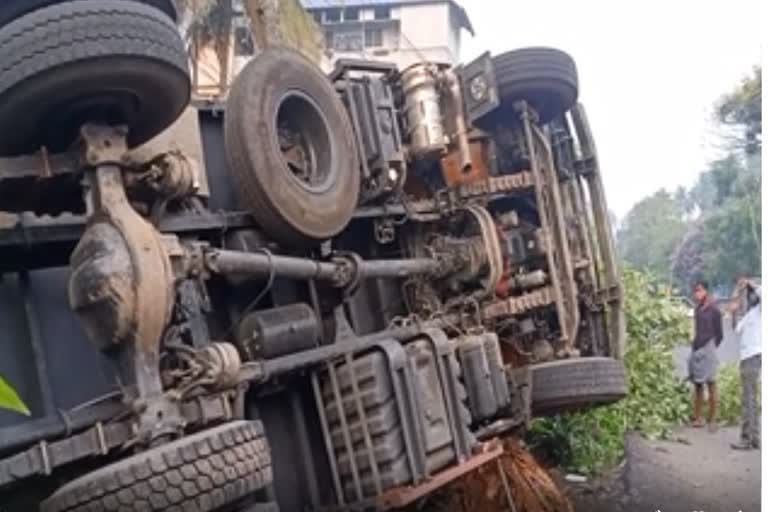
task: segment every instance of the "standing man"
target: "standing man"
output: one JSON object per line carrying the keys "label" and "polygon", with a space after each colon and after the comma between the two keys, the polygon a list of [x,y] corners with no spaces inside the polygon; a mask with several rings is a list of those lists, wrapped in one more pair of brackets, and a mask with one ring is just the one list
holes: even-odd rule
{"label": "standing man", "polygon": [[704,398],[704,384],[708,387],[709,407],[708,422],[710,432],[717,431],[717,414],[718,398],[716,380],[718,365],[718,360],[716,351],[723,339],[722,322],[722,315],[716,304],[709,293],[709,284],[705,281],[697,281],[694,287],[693,295],[697,305],[695,311],[695,330],[691,355],[689,359],[689,378],[695,386],[694,403],[694,414],[692,426],[697,427],[704,427],[704,421],[702,417]]}
{"label": "standing man", "polygon": [[748,450],[760,448],[760,420],[758,406],[758,381],[761,370],[761,287],[742,277],[737,285],[737,289],[746,294],[746,313],[736,326],[736,331],[740,336],[740,359],[742,426],[740,442],[732,445],[734,449]]}

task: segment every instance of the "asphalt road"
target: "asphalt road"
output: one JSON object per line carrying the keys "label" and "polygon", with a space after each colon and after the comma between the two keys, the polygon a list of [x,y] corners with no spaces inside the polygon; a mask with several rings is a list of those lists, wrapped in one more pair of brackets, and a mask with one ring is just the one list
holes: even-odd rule
{"label": "asphalt road", "polygon": [[676,433],[674,441],[649,441],[634,433],[627,436],[627,455],[625,463],[615,474],[600,482],[589,482],[583,485],[569,485],[568,492],[574,504],[575,512],[754,512],[760,512],[761,451],[744,452],[732,450],[729,444],[738,438],[738,428],[727,428],[713,434],[703,429],[684,428]]}

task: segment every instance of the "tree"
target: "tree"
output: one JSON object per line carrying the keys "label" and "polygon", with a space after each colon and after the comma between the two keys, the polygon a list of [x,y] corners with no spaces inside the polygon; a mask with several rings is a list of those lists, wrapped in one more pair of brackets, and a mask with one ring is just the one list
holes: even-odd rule
{"label": "tree", "polygon": [[762,120],[761,94],[762,88],[762,70],[760,66],[755,66],[749,76],[745,77],[737,87],[729,93],[722,96],[716,105],[716,112],[718,120],[725,129],[731,128],[735,129],[735,136],[730,137],[736,148],[740,148],[748,154],[758,154],[761,148]]}
{"label": "tree", "polygon": [[620,251],[627,261],[641,268],[646,268],[684,288],[697,279],[706,279],[717,285],[729,287],[739,273],[759,274],[761,267],[761,157],[760,153],[762,125],[761,110],[761,68],[757,67],[734,90],[722,96],[715,104],[717,122],[727,143],[728,150],[725,156],[711,162],[689,191],[679,188],[673,194],[659,191],[639,202],[626,217],[618,234]]}
{"label": "tree", "polygon": [[[257,51],[273,46],[288,46],[301,52],[310,60],[319,63],[324,55],[324,36],[311,15],[304,10],[298,0],[175,0],[180,14],[180,28],[184,35],[193,64],[193,79],[196,91],[201,89],[200,68],[215,68],[214,85],[209,78],[204,81],[209,94],[224,95],[232,78],[232,55],[235,45],[235,28],[239,23],[238,17],[244,12],[249,22],[250,29],[249,38]],[[201,67],[201,61],[205,61],[206,65]],[[214,58],[209,58],[212,49]]]}
{"label": "tree", "polygon": [[712,162],[709,169],[700,175],[697,181],[688,194],[689,199],[695,206],[699,216],[689,222],[686,234],[672,254],[672,272],[678,284],[687,285],[697,279],[706,279],[715,284],[730,286],[739,273],[760,274],[760,263],[761,223],[760,219],[761,201],[760,195],[761,175],[758,160],[752,157],[744,158],[736,154],[730,154],[725,158]]}
{"label": "tree", "polygon": [[684,236],[672,254],[670,260],[673,279],[680,290],[687,290],[696,280],[708,279],[712,265],[707,248],[706,232],[703,228],[703,223],[699,220],[690,223]]}
{"label": "tree", "polygon": [[687,228],[684,216],[686,209],[681,198],[662,189],[642,200],[632,208],[623,221],[617,235],[619,251],[623,258],[637,268],[647,268],[660,277],[668,280],[672,278],[670,259],[672,254],[683,238]]}

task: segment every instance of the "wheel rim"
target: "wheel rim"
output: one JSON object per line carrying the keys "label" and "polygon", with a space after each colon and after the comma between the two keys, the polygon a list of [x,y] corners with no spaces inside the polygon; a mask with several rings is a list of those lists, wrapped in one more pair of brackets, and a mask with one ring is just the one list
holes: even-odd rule
{"label": "wheel rim", "polygon": [[311,98],[299,91],[289,91],[280,100],[276,109],[275,122],[277,141],[286,169],[298,185],[309,191],[319,193],[327,190],[334,184],[335,172],[333,143],[330,137],[330,128],[316,103]]}

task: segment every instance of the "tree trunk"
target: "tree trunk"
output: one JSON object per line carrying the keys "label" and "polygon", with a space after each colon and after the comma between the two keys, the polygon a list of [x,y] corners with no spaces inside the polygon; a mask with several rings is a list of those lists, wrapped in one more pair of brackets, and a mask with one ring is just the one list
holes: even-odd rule
{"label": "tree trunk", "polygon": [[279,0],[246,0],[244,3],[246,12],[250,20],[252,35],[255,47],[261,50],[274,46],[279,46],[283,44],[282,23],[280,12],[280,4]]}

